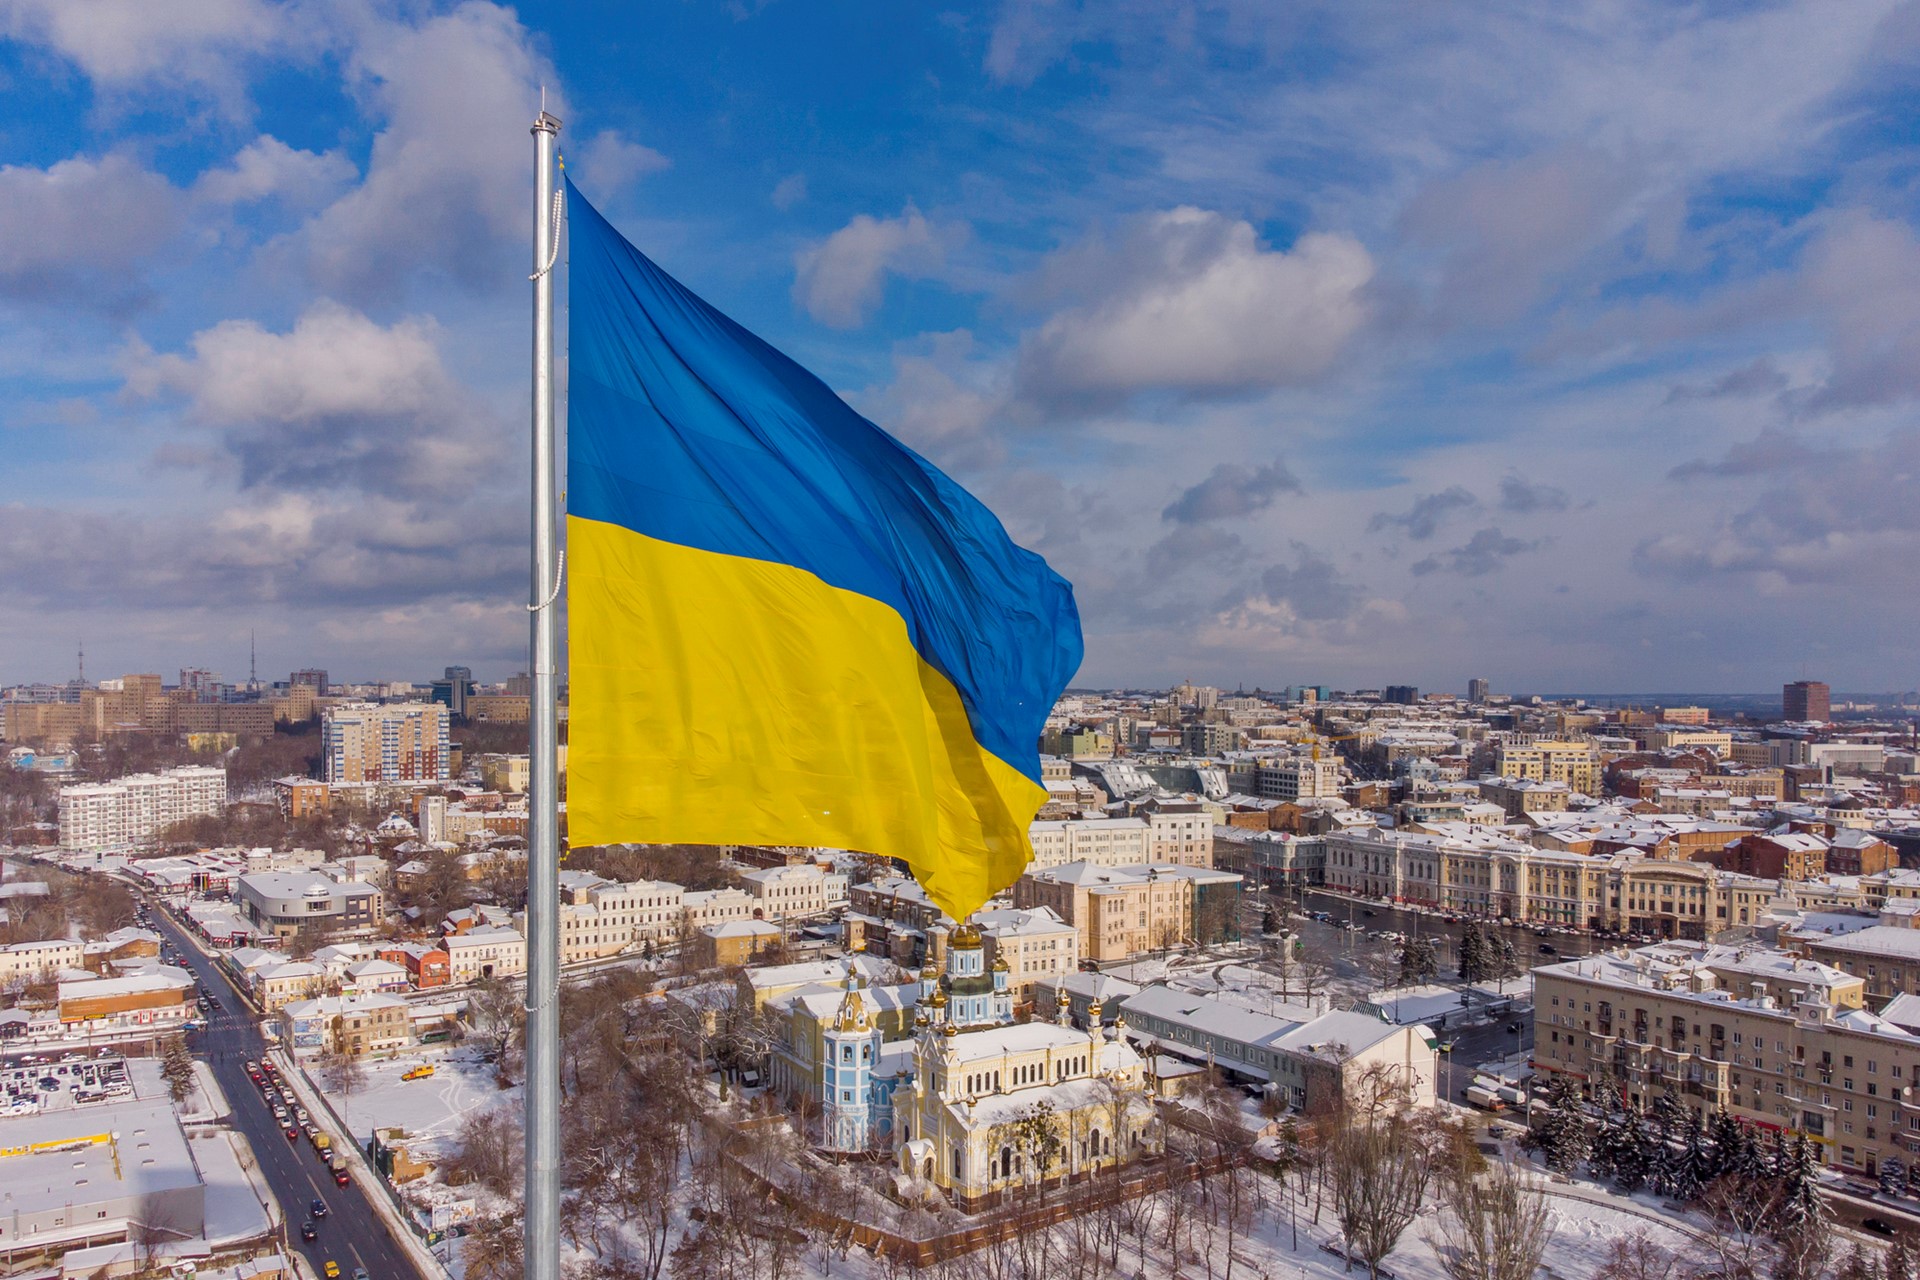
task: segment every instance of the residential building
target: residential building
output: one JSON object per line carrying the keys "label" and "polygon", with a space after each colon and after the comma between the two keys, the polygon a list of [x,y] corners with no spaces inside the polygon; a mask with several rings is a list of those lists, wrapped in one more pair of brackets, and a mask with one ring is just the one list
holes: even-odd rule
{"label": "residential building", "polygon": [[986,961],[997,969],[1003,966],[1015,1004],[1029,1004],[1034,983],[1063,978],[1078,971],[1080,933],[1049,908],[1029,910],[1011,909],[983,910],[972,917],[985,941]]}
{"label": "residential building", "polygon": [[225,809],[227,777],[223,768],[188,765],[159,773],[130,775],[108,783],[61,787],[58,798],[60,841],[65,848],[98,850],[143,842],[169,825],[197,816],[218,815]]}
{"label": "residential building", "polygon": [[1102,867],[1085,861],[1059,867],[1030,869],[1014,886],[1014,906],[1027,910],[1047,908],[1080,933],[1080,955],[1096,962],[1126,959],[1143,953],[1194,943],[1207,945],[1236,935],[1234,919],[1242,880],[1238,875],[1206,869],[1164,866]]}
{"label": "residential building", "polygon": [[484,925],[444,937],[440,943],[447,956],[452,982],[467,983],[489,978],[517,976],[527,971],[527,940],[524,934],[510,926]]}
{"label": "residential building", "polygon": [[747,919],[701,926],[690,939],[694,963],[701,968],[734,967],[748,965],[775,950],[782,944],[783,932],[779,926],[763,920]]}
{"label": "residential building", "polygon": [[445,782],[451,777],[451,752],[449,736],[449,710],[445,705],[426,703],[348,703],[326,710],[322,724],[323,778],[330,784]]}
{"label": "residential building", "polygon": [[820,916],[847,906],[849,897],[848,876],[809,862],[757,869],[743,873],[740,879],[758,914],[769,920],[805,919]]}
{"label": "residential building", "polygon": [[1867,998],[1877,1007],[1902,994],[1920,994],[1920,929],[1891,925],[1877,925],[1852,932],[1809,939],[1805,946],[1810,957],[1863,979]]}
{"label": "residential building", "polygon": [[1595,795],[1600,791],[1601,767],[1599,751],[1592,742],[1543,739],[1523,744],[1502,744],[1495,755],[1494,772],[1501,777],[1563,784],[1572,791]]}
{"label": "residential building", "polygon": [[1255,766],[1252,781],[1255,794],[1262,798],[1289,802],[1339,798],[1343,767],[1338,757],[1295,756],[1272,762],[1263,761]]}
{"label": "residential building", "polygon": [[[1920,1037],[1857,1006],[1859,981],[1824,964],[1762,949],[1678,948],[1668,945],[1625,954],[1607,953],[1534,969],[1534,1067],[1544,1075],[1567,1072],[1586,1082],[1604,1073],[1618,1081],[1627,1102],[1642,1109],[1669,1095],[1702,1121],[1723,1109],[1747,1123],[1810,1137],[1823,1162],[1872,1177],[1890,1156],[1907,1163],[1920,1149],[1920,1097],[1911,1093],[1920,1077]],[[1892,930],[1917,940],[1920,931]]]}
{"label": "residential building", "polygon": [[1500,805],[1507,818],[1517,820],[1531,815],[1564,811],[1568,807],[1569,789],[1566,783],[1536,781],[1520,778],[1497,777],[1480,780],[1479,793],[1488,802]]}
{"label": "residential building", "polygon": [[1125,817],[1040,821],[1030,824],[1029,836],[1034,852],[1029,868],[1044,868],[1083,862],[1101,866],[1141,865],[1147,861],[1150,842],[1150,825],[1141,818]]}
{"label": "residential building", "polygon": [[297,1050],[317,1049],[358,1059],[396,1052],[413,1044],[412,1022],[407,1001],[394,995],[375,992],[325,997],[291,1003],[280,1011],[286,1041]]}
{"label": "residential building", "polygon": [[64,938],[41,941],[16,943],[0,946],[0,983],[9,983],[16,979],[33,979],[66,969],[80,969],[84,963],[84,944],[77,940]]}

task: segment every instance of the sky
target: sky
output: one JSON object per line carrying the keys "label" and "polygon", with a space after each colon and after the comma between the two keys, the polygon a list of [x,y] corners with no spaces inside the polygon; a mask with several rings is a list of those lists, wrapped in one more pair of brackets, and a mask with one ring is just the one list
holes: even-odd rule
{"label": "sky", "polygon": [[561,119],[568,176],[643,251],[987,500],[1014,535],[1074,582],[1087,642],[1078,685],[1413,685],[1440,689],[1753,691],[1808,677],[1863,691],[1914,688],[1920,617],[1920,6],[1875,0],[1828,3],[1022,3],[959,5],[681,0],[552,4],[89,0],[0,0],[0,573],[0,682],[70,679],[83,640],[89,677],[200,665],[243,680],[253,635],[263,679],[318,665],[340,678],[426,678],[457,662],[492,680],[525,668],[532,119],[543,102]]}

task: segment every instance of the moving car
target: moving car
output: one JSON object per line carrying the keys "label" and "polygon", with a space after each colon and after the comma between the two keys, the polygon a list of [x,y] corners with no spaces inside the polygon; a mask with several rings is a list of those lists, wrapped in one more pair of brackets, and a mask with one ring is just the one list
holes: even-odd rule
{"label": "moving car", "polygon": [[1876,1217],[1867,1217],[1861,1223],[1862,1229],[1881,1235],[1890,1237],[1895,1234],[1895,1229],[1892,1223],[1882,1218]]}
{"label": "moving car", "polygon": [[310,1202],[310,1213],[313,1219],[324,1218],[328,1213],[327,1206],[323,1199],[315,1198]]}
{"label": "moving car", "polygon": [[313,1220],[304,1220],[300,1228],[301,1238],[305,1241],[313,1241],[318,1236]]}
{"label": "moving car", "polygon": [[339,1265],[333,1260],[329,1259],[324,1262],[323,1272],[327,1280],[336,1280],[342,1274]]}
{"label": "moving car", "polygon": [[431,1077],[436,1072],[433,1064],[423,1064],[403,1073],[402,1081],[409,1081]]}

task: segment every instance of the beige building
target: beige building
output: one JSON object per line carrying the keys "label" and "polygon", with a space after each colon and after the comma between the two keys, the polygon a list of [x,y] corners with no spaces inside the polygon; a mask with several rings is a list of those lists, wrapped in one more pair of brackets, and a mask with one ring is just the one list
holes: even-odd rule
{"label": "beige building", "polygon": [[1144,864],[1148,859],[1149,825],[1141,818],[1099,818],[1033,822],[1028,832],[1033,849],[1032,868],[1058,867],[1079,861],[1107,867]]}
{"label": "beige building", "polygon": [[297,1046],[310,1046],[317,1039],[322,1049],[356,1058],[396,1052],[412,1044],[412,1023],[406,1000],[379,992],[354,995],[330,996],[291,1004],[281,1011],[286,1041]]}
{"label": "beige building", "polygon": [[1542,1073],[1567,1072],[1589,1082],[1603,1071],[1615,1077],[1628,1101],[1643,1107],[1666,1093],[1703,1118],[1722,1108],[1750,1123],[1809,1135],[1829,1164],[1871,1175],[1892,1155],[1909,1162],[1920,1146],[1920,1038],[1860,1008],[1861,981],[1830,966],[1774,951],[1664,945],[1628,954],[1606,954],[1535,969],[1535,1065]]}
{"label": "beige building", "polygon": [[55,973],[63,969],[78,969],[84,966],[84,943],[70,939],[54,939],[45,941],[15,943],[0,947],[0,982],[9,982],[18,978],[32,979]]}
{"label": "beige building", "polygon": [[517,929],[501,926],[488,926],[446,936],[440,944],[448,957],[451,980],[456,983],[472,982],[487,978],[516,976],[527,972],[527,940]]}
{"label": "beige building", "polygon": [[848,876],[812,863],[796,863],[787,865],[757,869],[740,875],[742,885],[759,915],[770,920],[806,919],[819,916],[848,905]]}
{"label": "beige building", "polygon": [[1877,1008],[1901,994],[1920,994],[1920,929],[1891,925],[1877,925],[1856,932],[1815,939],[1808,943],[1808,954],[1815,959],[1855,975],[1864,983],[1866,994]]}
{"label": "beige building", "polygon": [[1597,748],[1591,742],[1543,740],[1521,745],[1504,745],[1496,752],[1494,770],[1500,776],[1542,782],[1560,782],[1571,790],[1591,795],[1599,794],[1601,763]]}
{"label": "beige building", "polygon": [[1034,983],[1059,979],[1078,971],[1080,932],[1048,908],[1029,910],[1007,909],[982,911],[972,918],[983,936],[986,961],[991,966],[1004,961],[1008,975],[1008,986],[1017,1005],[1029,1003]]}
{"label": "beige building", "polygon": [[223,767],[187,766],[158,773],[129,775],[108,783],[62,786],[57,797],[61,846],[73,849],[96,850],[142,842],[174,823],[194,817],[221,814],[226,803],[226,775]]}
{"label": "beige building", "polygon": [[1103,867],[1083,861],[1060,867],[1031,869],[1014,886],[1014,906],[1027,910],[1047,908],[1079,933],[1081,956],[1097,962],[1113,961],[1196,942],[1208,943],[1233,936],[1233,909],[1237,904],[1241,878],[1228,872],[1168,866]]}

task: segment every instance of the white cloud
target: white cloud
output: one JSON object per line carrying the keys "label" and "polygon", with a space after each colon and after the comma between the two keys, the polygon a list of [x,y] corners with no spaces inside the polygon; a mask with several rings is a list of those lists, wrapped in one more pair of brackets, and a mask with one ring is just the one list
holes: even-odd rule
{"label": "white cloud", "polygon": [[238,205],[273,199],[288,207],[304,211],[324,204],[350,185],[358,174],[352,162],[339,150],[319,153],[294,148],[270,135],[262,134],[240,151],[226,168],[205,171],[193,184],[194,196],[217,205]]}
{"label": "white cloud", "polygon": [[126,274],[172,238],[180,226],[180,192],[163,177],[126,156],[110,154],[97,160],[76,156],[43,169],[26,166],[0,166],[0,292],[35,295],[78,281],[91,281],[116,294],[127,290]]}
{"label": "white cloud", "polygon": [[577,176],[586,178],[592,191],[609,193],[624,188],[644,176],[670,168],[672,162],[659,151],[628,139],[616,130],[601,131],[585,142],[578,150]]}
{"label": "white cloud", "polygon": [[863,323],[880,303],[887,275],[925,276],[943,264],[949,245],[966,235],[963,226],[935,226],[910,203],[897,218],[876,218],[862,213],[825,240],[798,253],[793,297],[813,318],[836,328],[853,328]]}
{"label": "white cloud", "polygon": [[152,82],[203,87],[235,111],[242,106],[233,60],[301,42],[298,6],[269,4],[262,0],[182,0],[176,3],[156,3],[152,0],[9,0],[0,10],[8,37],[49,47],[70,61],[99,86],[116,90]]}
{"label": "white cloud", "polygon": [[1057,313],[1023,343],[1018,378],[1022,394],[1035,401],[1110,397],[1151,390],[1169,390],[1198,396],[1228,394],[1303,382],[1326,372],[1367,317],[1364,291],[1373,274],[1373,261],[1364,247],[1347,235],[1310,232],[1285,252],[1264,248],[1250,223],[1198,208],[1182,207],[1141,220],[1118,244],[1097,243],[1068,251],[1052,275],[1085,300]]}
{"label": "white cloud", "polygon": [[[511,11],[476,2],[416,25],[365,18],[350,32],[349,82],[383,125],[374,138],[364,182],[317,216],[292,243],[323,290],[358,301],[395,298],[423,274],[438,272],[481,290],[523,283],[528,226],[527,185],[531,153],[527,129],[540,100],[540,86],[558,79]],[[566,107],[555,97],[549,106],[564,118]]]}
{"label": "white cloud", "polygon": [[139,347],[129,354],[127,388],[136,397],[180,397],[191,423],[216,430],[240,465],[243,485],[266,483],[305,489],[365,488],[384,491],[424,492],[476,471],[491,460],[495,447],[484,432],[487,419],[447,374],[439,352],[437,325],[409,318],[385,327],[333,301],[314,303],[287,333],[274,333],[252,320],[228,320],[193,336],[190,355],[156,355]]}

